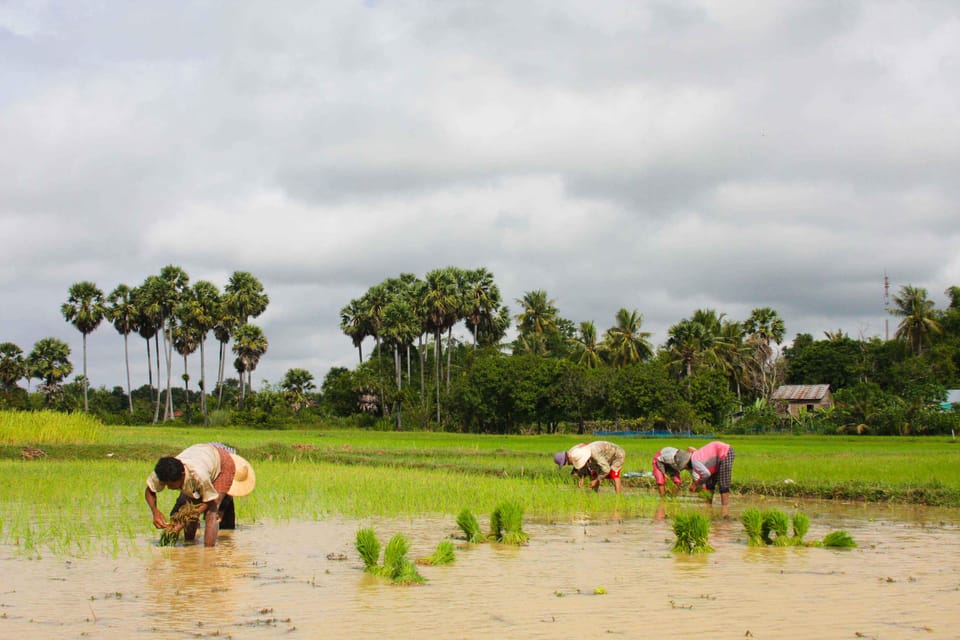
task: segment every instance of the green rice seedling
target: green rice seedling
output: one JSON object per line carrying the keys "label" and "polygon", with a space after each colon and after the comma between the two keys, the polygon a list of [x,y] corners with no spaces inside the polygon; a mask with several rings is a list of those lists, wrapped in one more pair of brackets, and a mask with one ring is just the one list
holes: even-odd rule
{"label": "green rice seedling", "polygon": [[378,574],[380,568],[378,564],[380,553],[380,543],[376,536],[375,531],[371,528],[363,528],[357,531],[355,544],[356,548],[364,563],[364,571],[371,573]]}
{"label": "green rice seedling", "polygon": [[106,431],[100,419],[92,415],[80,412],[66,413],[43,410],[41,411],[0,411],[0,444],[79,444],[100,442],[105,438]]}
{"label": "green rice seedling", "polygon": [[465,508],[458,514],[457,523],[465,535],[468,542],[473,543],[478,543],[483,541],[481,529],[475,517],[469,509]]}
{"label": "green rice seedling", "polygon": [[676,541],[673,547],[673,551],[691,554],[714,552],[714,548],[709,545],[710,521],[706,516],[698,512],[678,513],[674,518],[673,529],[676,537]]}
{"label": "green rice seedling", "polygon": [[442,540],[437,546],[433,554],[427,557],[418,559],[416,564],[431,565],[436,566],[450,564],[454,562],[455,558],[455,551],[453,543],[448,540]]}
{"label": "green rice seedling", "polygon": [[200,505],[190,502],[186,502],[171,516],[167,526],[161,534],[159,542],[159,546],[170,546],[174,544],[178,541],[182,527],[188,524],[199,520],[200,511],[199,509]]}
{"label": "green rice seedling", "polygon": [[409,549],[409,543],[404,535],[398,533],[391,538],[384,550],[384,557],[383,574],[395,582],[405,584],[425,582],[424,578],[418,573],[414,564],[407,556]]}
{"label": "green rice seedling", "polygon": [[793,527],[793,537],[791,541],[795,545],[803,545],[803,540],[809,529],[810,521],[808,516],[802,512],[798,512],[794,514],[792,521]]}
{"label": "green rice seedling", "polygon": [[748,536],[748,546],[764,546],[763,533],[763,516],[761,511],[756,508],[750,508],[743,511],[741,515],[741,521]]}
{"label": "green rice seedling", "polygon": [[523,509],[518,503],[510,501],[504,501],[497,506],[491,516],[491,530],[490,537],[498,542],[517,545],[524,544],[529,541],[529,535],[522,530]]}
{"label": "green rice seedling", "polygon": [[762,537],[763,541],[767,544],[772,544],[778,546],[785,546],[791,543],[788,536],[789,522],[789,518],[785,513],[777,509],[768,509],[763,512]]}
{"label": "green rice seedling", "polygon": [[824,538],[822,542],[822,547],[841,548],[855,548],[857,545],[853,538],[844,530],[838,530],[829,533]]}

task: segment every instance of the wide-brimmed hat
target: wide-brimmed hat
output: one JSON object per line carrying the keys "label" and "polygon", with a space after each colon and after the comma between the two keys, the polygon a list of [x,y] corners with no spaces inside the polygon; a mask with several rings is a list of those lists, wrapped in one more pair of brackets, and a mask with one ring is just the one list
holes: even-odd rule
{"label": "wide-brimmed hat", "polygon": [[230,454],[235,466],[235,472],[232,484],[226,493],[232,496],[244,496],[250,493],[254,489],[256,482],[256,476],[253,468],[247,460],[236,454],[232,453]]}
{"label": "wide-brimmed hat", "polygon": [[563,467],[567,462],[567,453],[565,451],[554,454],[554,460],[558,467]]}
{"label": "wide-brimmed hat", "polygon": [[691,454],[684,450],[678,450],[674,457],[674,466],[679,470],[685,469],[689,465],[691,458]]}

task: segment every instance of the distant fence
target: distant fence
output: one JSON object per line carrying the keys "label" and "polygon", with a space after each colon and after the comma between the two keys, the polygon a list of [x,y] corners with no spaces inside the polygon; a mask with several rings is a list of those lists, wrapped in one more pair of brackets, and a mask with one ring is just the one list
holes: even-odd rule
{"label": "distant fence", "polygon": [[691,431],[680,431],[658,430],[637,431],[629,430],[620,431],[594,430],[592,435],[599,436],[634,437],[639,438],[713,438],[715,434],[711,433],[705,434],[695,433]]}

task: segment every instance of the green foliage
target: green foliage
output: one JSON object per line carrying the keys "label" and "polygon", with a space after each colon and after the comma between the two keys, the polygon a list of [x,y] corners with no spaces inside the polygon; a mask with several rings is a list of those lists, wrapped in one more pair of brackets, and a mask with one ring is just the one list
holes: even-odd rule
{"label": "green foliage", "polygon": [[700,512],[688,512],[686,513],[679,513],[674,517],[673,528],[676,540],[672,551],[692,554],[713,552],[714,548],[709,545],[709,536],[711,527],[709,518]]}
{"label": "green foliage", "polygon": [[855,548],[857,545],[853,538],[844,530],[838,530],[829,533],[824,538],[822,542],[822,547],[839,548]]}
{"label": "green foliage", "polygon": [[483,537],[480,526],[472,512],[465,507],[457,516],[457,524],[465,535],[468,542],[475,543],[483,542]]}
{"label": "green foliage", "polygon": [[511,501],[503,501],[495,508],[491,515],[491,529],[489,537],[501,543],[518,545],[528,543],[529,535],[522,530],[523,509],[518,503]]}
{"label": "green foliage", "polygon": [[384,561],[382,565],[378,565],[380,544],[372,528],[363,528],[357,531],[355,545],[364,563],[364,571],[376,575],[386,577],[398,584],[409,584],[426,582],[424,578],[419,574],[414,564],[407,556],[409,549],[409,542],[403,534],[397,534],[392,537],[384,550]]}
{"label": "green foliage", "polygon": [[63,413],[47,410],[31,412],[23,411],[0,411],[0,444],[38,444],[67,443],[76,444],[101,442],[107,435],[101,421],[94,416],[83,413]]}

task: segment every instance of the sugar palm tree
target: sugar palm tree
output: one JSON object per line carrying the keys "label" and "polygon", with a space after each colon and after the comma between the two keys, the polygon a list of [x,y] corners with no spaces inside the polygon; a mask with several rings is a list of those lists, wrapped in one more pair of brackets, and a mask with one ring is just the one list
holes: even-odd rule
{"label": "sugar palm tree", "polygon": [[61,306],[61,312],[66,321],[72,323],[76,329],[80,331],[83,337],[83,372],[84,410],[88,412],[88,392],[89,382],[87,374],[87,336],[97,328],[103,319],[105,310],[103,297],[103,293],[94,283],[87,281],[81,281],[73,284],[69,289],[68,301]]}
{"label": "sugar palm tree", "polygon": [[[237,328],[234,337],[233,352],[237,355],[237,359],[243,367],[243,371],[247,377],[246,386],[252,388],[252,373],[258,365],[260,359],[266,352],[269,345],[263,331],[257,326],[250,324],[245,324]],[[245,401],[244,382],[241,375],[241,409]]]}
{"label": "sugar palm tree", "polygon": [[11,342],[5,342],[0,345],[0,388],[9,391],[16,389],[18,381],[26,376],[26,363],[24,359],[22,349],[17,345]]}
{"label": "sugar palm tree", "polygon": [[652,348],[649,341],[650,333],[641,330],[643,316],[635,310],[629,311],[625,308],[621,308],[616,315],[616,325],[607,330],[604,341],[605,347],[610,354],[611,363],[617,367],[621,367],[648,359],[652,354]]}
{"label": "sugar palm tree", "polygon": [[222,390],[224,371],[224,362],[226,354],[226,345],[236,328],[247,323],[252,318],[259,317],[266,309],[269,303],[269,297],[264,290],[262,283],[253,274],[243,271],[235,271],[230,277],[227,284],[224,288],[223,300],[223,314],[215,329],[215,334],[220,342],[220,352],[221,356],[218,369],[218,408],[222,400]]}
{"label": "sugar palm tree", "polygon": [[315,389],[314,379],[311,373],[305,369],[299,368],[292,368],[287,371],[280,385],[289,404],[294,413],[298,415],[302,409],[308,405],[307,393]]}
{"label": "sugar palm tree", "polygon": [[353,299],[345,306],[340,310],[340,327],[342,332],[351,338],[354,347],[358,349],[359,361],[362,365],[362,343],[364,339],[370,335],[370,331],[361,301],[357,299]]}
{"label": "sugar palm tree", "polygon": [[119,334],[123,336],[124,342],[124,355],[127,386],[128,406],[130,415],[134,415],[131,384],[128,339],[130,333],[137,330],[137,322],[138,314],[134,302],[133,290],[125,284],[119,284],[110,294],[107,299],[106,316],[108,320]]}
{"label": "sugar palm tree", "polygon": [[[137,333],[145,340],[147,353],[148,371],[148,384],[151,392],[151,401],[160,402],[160,385],[159,381],[160,371],[158,335],[161,321],[158,308],[155,304],[150,292],[151,278],[147,278],[141,286],[134,288],[131,294],[132,303],[136,316],[134,323]],[[154,388],[153,378],[154,361],[156,362],[157,376],[157,384]],[[157,346],[155,357],[151,354],[151,339]],[[156,398],[152,394],[156,389]]]}
{"label": "sugar palm tree", "polygon": [[480,342],[480,333],[487,334],[485,342],[489,344],[491,335],[498,335],[495,341],[499,341],[505,332],[506,327],[499,331],[499,316],[502,306],[500,291],[493,279],[493,275],[484,268],[481,268],[467,272],[465,287],[465,324],[472,333],[475,349]]}
{"label": "sugar palm tree", "polygon": [[222,301],[218,288],[209,281],[201,280],[194,284],[185,294],[177,313],[181,326],[188,327],[190,332],[195,335],[200,352],[201,368],[200,379],[201,401],[201,411],[206,425],[208,416],[206,401],[209,387],[205,371],[205,342],[210,331],[215,329],[222,316]]}
{"label": "sugar palm tree", "polygon": [[769,307],[755,308],[744,323],[744,329],[747,335],[747,340],[753,349],[755,382],[754,386],[763,398],[769,398],[774,389],[775,381],[773,374],[776,370],[774,359],[774,352],[771,342],[779,345],[782,341],[786,332],[784,323],[777,312]]}
{"label": "sugar palm tree", "polygon": [[437,423],[441,421],[440,410],[441,350],[441,337],[443,332],[455,324],[461,303],[456,276],[452,269],[435,269],[426,274],[422,305],[425,314],[426,326],[434,336],[435,350],[436,413]]}
{"label": "sugar palm tree", "polygon": [[891,314],[902,318],[895,333],[895,339],[906,341],[911,347],[913,353],[918,355],[922,353],[924,344],[929,342],[933,334],[938,334],[942,331],[940,325],[936,319],[935,303],[927,298],[927,292],[925,288],[908,285],[902,287],[897,295],[893,299],[895,307],[888,310]]}
{"label": "sugar palm tree", "polygon": [[51,406],[54,398],[62,396],[62,382],[73,370],[73,364],[69,361],[70,347],[64,342],[56,338],[49,337],[40,340],[35,344],[27,359],[26,363],[31,376],[43,380],[37,389],[44,394],[46,404]]}

